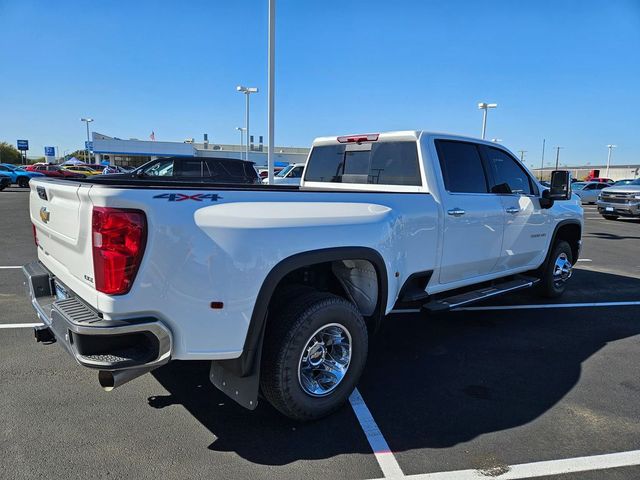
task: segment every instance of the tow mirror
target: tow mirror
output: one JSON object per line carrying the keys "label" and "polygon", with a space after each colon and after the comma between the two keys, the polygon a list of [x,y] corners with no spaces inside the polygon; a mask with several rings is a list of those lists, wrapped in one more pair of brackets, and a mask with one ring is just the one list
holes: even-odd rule
{"label": "tow mirror", "polygon": [[552,200],[567,200],[571,198],[571,183],[570,172],[565,170],[556,170],[551,173],[551,185],[549,191],[548,198]]}

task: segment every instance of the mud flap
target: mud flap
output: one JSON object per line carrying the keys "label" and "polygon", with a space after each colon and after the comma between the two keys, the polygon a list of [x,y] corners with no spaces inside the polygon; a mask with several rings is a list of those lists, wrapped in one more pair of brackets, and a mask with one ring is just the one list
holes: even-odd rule
{"label": "mud flap", "polygon": [[259,373],[255,372],[249,376],[243,377],[238,376],[217,361],[212,361],[210,372],[210,381],[220,390],[232,399],[242,406],[250,410],[254,410],[258,402],[259,380]]}
{"label": "mud flap", "polygon": [[261,332],[259,341],[256,350],[252,352],[247,357],[253,359],[253,364],[252,368],[248,368],[249,373],[245,375],[241,374],[243,370],[240,358],[237,362],[233,360],[212,361],[209,376],[211,383],[228,396],[242,406],[250,410],[254,410],[257,406],[258,402],[261,358],[264,335],[264,327]]}

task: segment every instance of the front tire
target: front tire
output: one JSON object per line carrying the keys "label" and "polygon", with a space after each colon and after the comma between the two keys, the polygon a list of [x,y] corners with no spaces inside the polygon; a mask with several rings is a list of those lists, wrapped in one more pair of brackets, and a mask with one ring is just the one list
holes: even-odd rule
{"label": "front tire", "polygon": [[341,297],[328,293],[313,291],[301,295],[268,319],[262,359],[261,386],[263,394],[272,405],[285,416],[300,421],[314,420],[326,416],[338,409],[344,404],[355,387],[364,368],[368,350],[368,335],[365,321],[354,304]]}
{"label": "front tire", "polygon": [[547,262],[542,269],[540,283],[540,292],[542,296],[549,298],[556,298],[560,296],[564,293],[568,281],[572,274],[573,266],[573,254],[570,246],[568,242],[560,240],[554,246]]}

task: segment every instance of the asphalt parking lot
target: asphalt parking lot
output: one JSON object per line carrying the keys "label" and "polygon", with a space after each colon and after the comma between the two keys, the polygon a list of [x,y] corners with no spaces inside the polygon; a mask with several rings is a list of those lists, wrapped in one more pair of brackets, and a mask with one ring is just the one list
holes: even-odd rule
{"label": "asphalt parking lot", "polygon": [[[615,479],[640,478],[640,304],[640,271],[640,220],[606,221],[599,216],[593,206],[585,206],[586,227],[582,254],[567,294],[554,302],[539,299],[529,291],[464,310],[427,318],[415,313],[392,314],[372,342],[367,368],[358,388],[364,404],[354,402],[326,420],[299,425],[277,414],[265,401],[253,412],[245,411],[209,384],[207,362],[174,362],[109,393],[101,392],[95,372],[79,367],[59,346],[36,344],[31,329],[20,325],[38,321],[23,291],[21,270],[17,267],[36,258],[27,209],[28,191],[11,187],[0,194],[0,410],[0,478],[318,478],[371,479],[402,475],[422,479],[510,478]],[[571,469],[584,471],[556,476]]]}

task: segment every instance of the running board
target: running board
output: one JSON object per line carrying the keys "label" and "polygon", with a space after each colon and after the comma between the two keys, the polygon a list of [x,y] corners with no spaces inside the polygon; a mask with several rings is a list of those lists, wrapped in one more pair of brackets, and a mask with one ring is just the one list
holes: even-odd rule
{"label": "running board", "polygon": [[540,281],[538,278],[523,276],[518,276],[517,278],[499,284],[460,294],[450,297],[429,302],[423,305],[421,309],[432,312],[440,312],[450,310],[509,292],[531,287]]}

